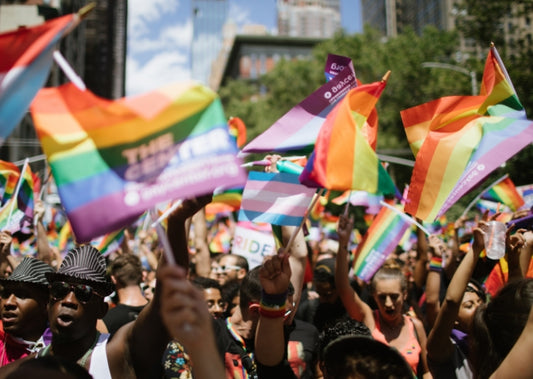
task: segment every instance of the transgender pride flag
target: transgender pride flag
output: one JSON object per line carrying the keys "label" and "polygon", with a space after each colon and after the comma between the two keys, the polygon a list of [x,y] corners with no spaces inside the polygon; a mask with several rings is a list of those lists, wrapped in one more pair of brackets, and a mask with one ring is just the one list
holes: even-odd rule
{"label": "transgender pride flag", "polygon": [[28,28],[23,27],[16,30],[0,34],[0,144],[6,139],[23,117],[36,93],[46,83],[53,61],[53,52],[57,43],[69,27],[77,22],[75,16],[71,14],[55,19],[34,27]]}
{"label": "transgender pride flag", "polygon": [[244,221],[263,222],[278,225],[299,226],[312,200],[315,190],[301,185],[297,174],[283,173],[270,173],[251,171],[244,189],[240,212],[239,213],[239,221]]}

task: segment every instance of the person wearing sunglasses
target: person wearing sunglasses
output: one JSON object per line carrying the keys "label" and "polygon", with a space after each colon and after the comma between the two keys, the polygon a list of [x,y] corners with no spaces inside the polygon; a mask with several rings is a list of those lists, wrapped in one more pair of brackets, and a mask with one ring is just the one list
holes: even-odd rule
{"label": "person wearing sunglasses", "polygon": [[48,320],[46,307],[48,300],[48,287],[45,273],[55,271],[52,267],[41,261],[30,257],[25,257],[9,277],[0,279],[1,314],[3,327],[3,331],[0,331],[0,367],[26,356],[42,348],[51,341],[44,339],[43,334],[47,328]]}
{"label": "person wearing sunglasses", "polygon": [[[107,313],[108,305],[103,299],[113,291],[113,285],[106,275],[106,266],[105,259],[97,249],[89,245],[81,245],[69,251],[65,257],[57,273],[50,273],[46,275],[49,284],[50,294],[48,306],[48,316],[52,337],[51,344],[39,352],[39,356],[57,356],[84,367],[95,379],[120,378],[152,378],[161,377],[162,367],[158,364],[171,337],[165,328],[161,317],[160,306],[168,299],[162,298],[158,282],[153,299],[140,313],[137,319],[121,327],[110,341],[107,334],[100,334],[96,328],[97,321]],[[185,200],[181,204],[168,218],[168,233],[176,262],[183,267],[188,267],[188,251],[185,224],[186,220],[207,204],[211,199],[211,195]],[[36,355],[31,355],[0,368],[0,377],[4,377],[18,368],[26,360],[32,358]],[[163,254],[157,270],[161,270],[168,264]]]}
{"label": "person wearing sunglasses", "polygon": [[214,270],[216,275],[216,279],[222,287],[223,286],[230,282],[236,282],[241,283],[245,276],[249,270],[248,260],[242,256],[235,254],[224,254],[220,259],[217,266],[211,269]]}

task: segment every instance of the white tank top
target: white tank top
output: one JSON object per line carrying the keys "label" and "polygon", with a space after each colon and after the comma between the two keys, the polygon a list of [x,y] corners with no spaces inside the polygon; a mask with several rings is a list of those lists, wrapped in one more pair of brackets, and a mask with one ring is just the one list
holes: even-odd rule
{"label": "white tank top", "polygon": [[112,379],[107,358],[106,347],[107,342],[109,338],[109,334],[101,334],[95,346],[91,355],[90,365],[89,369],[89,373],[93,376],[94,379]]}

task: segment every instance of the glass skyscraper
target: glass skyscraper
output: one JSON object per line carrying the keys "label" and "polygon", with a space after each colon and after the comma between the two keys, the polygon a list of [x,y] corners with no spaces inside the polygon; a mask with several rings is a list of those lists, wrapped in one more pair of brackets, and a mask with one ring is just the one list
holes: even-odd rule
{"label": "glass skyscraper", "polygon": [[228,11],[228,0],[192,0],[193,24],[193,36],[191,50],[191,73],[192,79],[196,80],[205,85],[209,84],[209,79],[211,68],[219,53],[222,47],[223,37],[222,33],[223,25],[226,23]]}

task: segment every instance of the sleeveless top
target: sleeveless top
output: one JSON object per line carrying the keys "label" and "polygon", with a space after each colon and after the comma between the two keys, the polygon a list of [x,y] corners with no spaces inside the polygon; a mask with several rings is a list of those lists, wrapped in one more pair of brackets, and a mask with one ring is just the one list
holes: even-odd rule
{"label": "sleeveless top", "polygon": [[[410,317],[403,315],[404,321],[408,328],[409,333],[409,337],[407,342],[400,348],[396,348],[397,350],[404,358],[415,373],[417,372],[417,368],[419,361],[421,349],[416,333],[415,329],[414,324]],[[375,319],[375,327],[372,333],[374,339],[385,344],[390,346],[384,335],[380,330],[380,319],[378,311],[375,311],[374,317]]]}
{"label": "sleeveless top", "polygon": [[109,338],[109,334],[100,334],[98,341],[94,347],[91,355],[90,366],[88,371],[94,379],[112,379],[107,358],[106,346]]}

